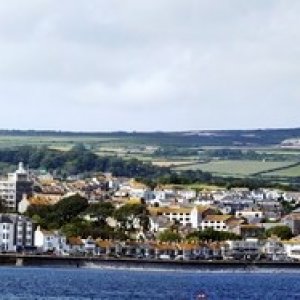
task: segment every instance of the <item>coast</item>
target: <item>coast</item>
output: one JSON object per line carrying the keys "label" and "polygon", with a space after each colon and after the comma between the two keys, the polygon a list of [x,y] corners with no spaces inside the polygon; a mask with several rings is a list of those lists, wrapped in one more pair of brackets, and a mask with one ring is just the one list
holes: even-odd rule
{"label": "coast", "polygon": [[151,269],[180,270],[221,270],[232,269],[241,270],[264,269],[289,269],[300,270],[300,262],[261,261],[226,261],[222,260],[212,261],[181,261],[167,260],[121,258],[89,257],[72,257],[41,255],[32,255],[0,254],[0,266],[23,266],[40,267],[60,267],[83,268],[114,268]]}

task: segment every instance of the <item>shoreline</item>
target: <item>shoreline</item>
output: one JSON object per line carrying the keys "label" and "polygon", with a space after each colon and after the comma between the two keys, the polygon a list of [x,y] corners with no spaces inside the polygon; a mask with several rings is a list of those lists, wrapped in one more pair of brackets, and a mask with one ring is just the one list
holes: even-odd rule
{"label": "shoreline", "polygon": [[117,258],[95,257],[65,257],[57,256],[35,255],[0,254],[0,266],[35,267],[59,267],[80,268],[131,269],[175,270],[200,271],[208,270],[212,271],[225,270],[243,270],[247,271],[264,269],[267,270],[296,270],[300,271],[300,262],[261,261],[226,261],[222,260],[210,261],[176,261],[149,259]]}

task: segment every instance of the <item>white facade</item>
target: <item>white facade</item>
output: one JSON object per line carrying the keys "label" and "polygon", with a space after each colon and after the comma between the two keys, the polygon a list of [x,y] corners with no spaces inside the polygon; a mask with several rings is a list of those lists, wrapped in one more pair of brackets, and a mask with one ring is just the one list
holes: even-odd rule
{"label": "white facade", "polygon": [[39,228],[41,227],[38,227],[36,231],[34,233],[34,244],[37,248],[43,252],[53,251],[54,252],[60,254],[62,254],[68,251],[67,243],[66,238],[65,236],[61,235],[57,232],[44,231]]}
{"label": "white facade", "polygon": [[243,210],[241,211],[236,211],[236,217],[240,218],[244,218],[248,220],[251,224],[251,221],[260,221],[265,217],[263,212],[262,211],[254,210]]}
{"label": "white facade", "polygon": [[19,163],[19,167],[17,171],[13,173],[8,174],[6,179],[0,181],[0,198],[4,200],[7,208],[12,210],[16,210],[17,208],[17,202],[21,200],[19,195],[18,194],[18,182],[29,182],[29,177],[27,172],[24,168],[23,163]]}
{"label": "white facade", "polygon": [[4,219],[1,220],[0,218],[0,252],[3,251],[15,251],[14,238],[14,225],[10,220],[2,218]]}
{"label": "white facade", "polygon": [[211,228],[216,231],[228,231],[229,227],[228,226],[228,220],[232,218],[232,216],[218,215],[210,215],[208,216],[202,220],[201,225],[201,229],[203,230]]}
{"label": "white facade", "polygon": [[12,180],[3,180],[1,181],[0,182],[0,198],[4,200],[7,207],[7,208],[12,209],[14,209],[16,205],[16,182]]}
{"label": "white facade", "polygon": [[34,225],[30,219],[25,217],[12,214],[2,214],[0,217],[0,251],[14,251],[32,247],[33,245],[33,229]]}
{"label": "white facade", "polygon": [[284,243],[283,243],[286,255],[287,255],[287,257],[295,259],[300,260],[300,241],[292,241]]}

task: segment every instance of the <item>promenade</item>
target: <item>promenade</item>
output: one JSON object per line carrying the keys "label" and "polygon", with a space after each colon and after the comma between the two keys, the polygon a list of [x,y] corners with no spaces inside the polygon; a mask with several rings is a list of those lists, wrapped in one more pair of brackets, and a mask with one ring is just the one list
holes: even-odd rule
{"label": "promenade", "polygon": [[249,261],[232,261],[234,260],[226,261],[222,260],[210,261],[206,260],[184,261],[167,260],[147,259],[123,258],[91,257],[54,256],[44,255],[31,255],[9,254],[0,254],[0,266],[8,265],[11,266],[34,266],[47,267],[51,266],[58,267],[73,267],[77,268],[84,267],[115,268],[136,268],[171,269],[202,270],[235,269],[250,270],[254,268],[291,269],[300,269],[300,262]]}

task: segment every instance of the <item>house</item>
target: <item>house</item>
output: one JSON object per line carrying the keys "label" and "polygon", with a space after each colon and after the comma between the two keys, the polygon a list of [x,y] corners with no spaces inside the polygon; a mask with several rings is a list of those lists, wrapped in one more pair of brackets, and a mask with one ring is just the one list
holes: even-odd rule
{"label": "house", "polygon": [[0,247],[5,251],[17,251],[32,248],[34,245],[34,241],[33,234],[35,225],[30,218],[25,217],[14,214],[0,214]]}
{"label": "house", "polygon": [[188,207],[173,206],[171,207],[150,207],[149,210],[151,216],[163,216],[173,223],[176,222],[184,226],[191,225],[191,214],[192,208]]}
{"label": "house", "polygon": [[300,201],[300,192],[287,192],[283,194],[283,197],[286,201],[290,202],[295,201],[295,203],[299,203]]}
{"label": "house", "polygon": [[166,207],[172,205],[170,204],[174,203],[176,198],[176,194],[174,190],[166,189],[157,189],[155,190],[154,191],[154,197],[153,199],[149,201],[149,204],[156,206],[162,207],[162,206]]}
{"label": "house", "polygon": [[282,242],[287,256],[288,257],[292,259],[300,260],[300,240],[299,238],[295,238],[288,241],[284,241]]}
{"label": "house", "polygon": [[13,251],[17,250],[16,249],[14,241],[15,230],[15,226],[13,222],[8,216],[4,215],[0,215],[0,252],[9,251],[7,252]]}
{"label": "house", "polygon": [[260,238],[263,234],[265,230],[263,226],[260,224],[245,224],[241,223],[231,228],[230,232],[232,232],[240,236],[244,239],[251,238]]}
{"label": "house", "polygon": [[81,238],[79,237],[70,237],[67,242],[69,247],[69,253],[73,255],[82,255],[85,251],[85,245]]}
{"label": "house", "polygon": [[279,238],[277,237],[270,237],[265,243],[264,247],[263,248],[263,252],[266,258],[271,260],[274,261],[283,261],[287,259],[287,257],[283,244]]}
{"label": "house", "polygon": [[293,234],[295,235],[299,235],[300,233],[300,209],[296,209],[290,214],[286,216],[282,219],[282,223],[283,223],[287,226],[291,228]]}
{"label": "house", "polygon": [[235,241],[227,241],[226,243],[225,250],[224,254],[225,258],[244,259],[249,259],[251,260],[259,258],[261,254],[262,246],[257,239],[245,239],[247,240]]}
{"label": "house", "polygon": [[216,231],[228,231],[229,229],[229,222],[235,220],[237,220],[231,215],[207,215],[202,221],[200,227],[201,225],[201,229],[204,230],[210,228],[211,228]]}
{"label": "house", "polygon": [[96,245],[95,241],[91,238],[93,237],[89,237],[86,239],[82,239],[82,241],[84,245],[84,253],[90,255],[92,255],[96,254]]}
{"label": "house", "polygon": [[166,260],[170,259],[174,259],[179,253],[176,243],[158,243],[154,245],[154,254],[155,258],[160,259],[166,259]]}
{"label": "house", "polygon": [[177,196],[183,199],[183,200],[187,200],[188,201],[196,198],[197,196],[197,192],[194,190],[178,190],[177,192]]}
{"label": "house", "polygon": [[131,180],[130,182],[129,191],[129,195],[131,198],[135,198],[144,199],[145,201],[149,201],[153,199],[154,197],[154,193],[144,184]]}
{"label": "house", "polygon": [[202,253],[202,248],[204,247],[198,243],[179,243],[178,245],[177,243],[178,252],[178,256],[181,256],[183,260],[188,260],[197,258],[201,257]]}
{"label": "house", "polygon": [[149,220],[150,222],[149,231],[152,232],[156,233],[157,232],[162,232],[169,228],[174,224],[168,217],[159,215],[161,216],[150,216]]}
{"label": "house", "polygon": [[201,224],[203,220],[206,216],[215,214],[216,213],[216,209],[212,207],[208,206],[197,205],[195,206],[194,206],[191,212],[191,226],[194,230],[195,229],[201,228]]}
{"label": "house", "polygon": [[97,251],[96,249],[98,255],[115,255],[120,254],[122,250],[121,249],[120,245],[118,245],[112,241],[111,240],[107,240],[97,239],[95,242],[97,249]]}
{"label": "house", "polygon": [[56,196],[45,194],[34,194],[34,196],[28,198],[26,194],[24,194],[22,200],[19,202],[18,207],[18,212],[22,214],[25,213],[30,205],[53,205],[60,201],[61,197],[62,196],[54,195]]}
{"label": "house", "polygon": [[249,224],[250,223],[260,223],[265,217],[264,212],[256,209],[243,209],[245,210],[240,210],[236,211],[235,216],[238,218],[243,218],[247,220]]}
{"label": "house", "polygon": [[36,248],[40,251],[44,253],[47,252],[52,252],[58,254],[66,254],[69,250],[69,248],[67,244],[67,238],[63,235],[61,234],[57,231],[50,231],[42,230],[40,226],[39,225],[37,229],[34,233],[34,244]]}

